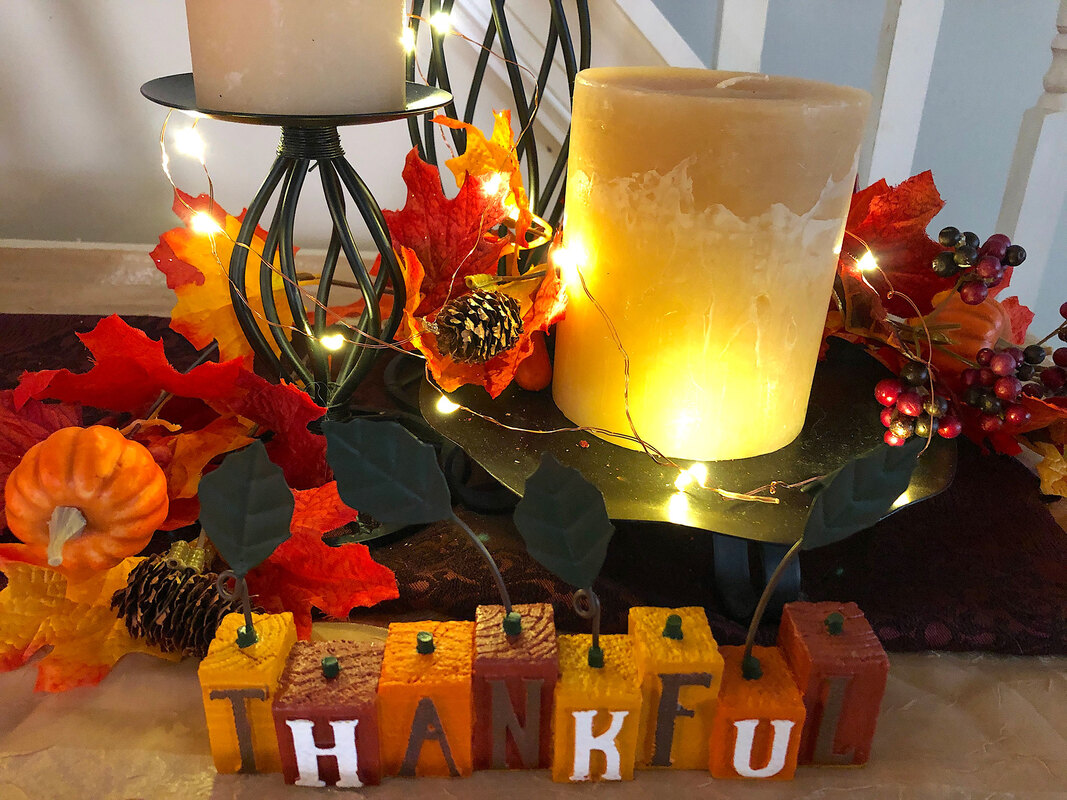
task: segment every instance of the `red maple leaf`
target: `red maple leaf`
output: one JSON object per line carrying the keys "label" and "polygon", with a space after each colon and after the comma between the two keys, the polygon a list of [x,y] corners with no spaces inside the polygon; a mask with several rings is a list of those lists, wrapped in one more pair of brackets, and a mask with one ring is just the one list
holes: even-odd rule
{"label": "red maple leaf", "polygon": [[484,190],[490,176],[472,176],[464,182],[455,198],[449,200],[443,192],[438,168],[420,160],[416,148],[409,152],[402,175],[408,190],[406,204],[400,211],[383,211],[396,249],[409,248],[415,253],[425,273],[420,303],[415,312],[418,317],[434,314],[451,298],[464,291],[464,278],[472,274],[495,272],[497,263],[510,238],[494,233],[507,215],[501,191],[493,194]]}
{"label": "red maple leaf", "polygon": [[267,560],[248,574],[250,590],[264,609],[272,612],[291,611],[301,639],[309,639],[311,627],[311,608],[315,606],[331,617],[345,618],[355,606],[368,606],[400,596],[393,571],[373,561],[366,545],[351,543],[333,547],[321,541],[324,534],[356,519],[359,514],[342,502],[338,495],[335,481],[314,489],[294,492],[295,506],[290,537]]}
{"label": "red maple leaf", "polygon": [[[0,490],[4,487],[10,473],[32,446],[45,439],[57,429],[82,425],[82,412],[80,406],[64,404],[46,404],[36,400],[30,400],[17,410],[13,390],[0,391]],[[5,503],[4,494],[0,491],[0,521],[4,520],[3,513]]]}
{"label": "red maple leaf", "polygon": [[[931,299],[936,293],[953,287],[954,279],[937,277],[930,268],[933,257],[945,249],[927,236],[926,230],[933,218],[944,206],[930,172],[925,171],[892,188],[883,179],[853,196],[846,224],[846,234],[841,259],[843,263],[859,257],[869,248],[881,269],[892,283],[893,289],[910,297],[924,315],[932,309]],[[903,317],[914,316],[914,309],[899,296],[884,301],[888,313]],[[880,285],[876,276],[872,281],[885,298],[888,288]]]}
{"label": "red maple leaf", "polygon": [[1000,301],[1002,307],[1009,317],[1011,330],[1010,341],[1015,344],[1022,345],[1025,341],[1027,331],[1035,315],[1029,308],[1021,304],[1018,298],[1013,296]]}

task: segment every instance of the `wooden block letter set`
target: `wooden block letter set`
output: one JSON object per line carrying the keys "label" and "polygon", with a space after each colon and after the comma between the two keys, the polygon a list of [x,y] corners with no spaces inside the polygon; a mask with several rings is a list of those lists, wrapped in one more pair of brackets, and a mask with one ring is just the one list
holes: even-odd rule
{"label": "wooden block letter set", "polygon": [[378,734],[377,689],[385,643],[370,641],[359,642],[338,640],[327,642],[298,642],[293,648],[273,705],[273,711],[285,781],[299,786],[356,788],[380,783],[381,774]]}
{"label": "wooden block letter set", "polygon": [[803,699],[784,660],[777,649],[772,647],[754,647],[753,654],[761,662],[762,676],[751,681],[742,676],[743,647],[721,647],[724,660],[723,677],[710,743],[709,766],[713,778],[751,778],[789,780],[794,776],[805,713]]}
{"label": "wooden block letter set", "polygon": [[554,781],[563,782],[593,780],[632,780],[642,701],[630,636],[619,635],[600,636],[604,660],[603,668],[588,665],[588,653],[593,638],[588,635],[563,635],[558,637],[560,674],[556,688],[553,730],[554,748],[552,775]]}
{"label": "wooden block letter set", "polygon": [[551,714],[558,669],[558,656],[553,611],[551,604],[516,604],[512,610],[520,615],[521,631],[509,636],[504,627],[505,615],[503,606],[479,606],[476,611],[473,677],[474,722],[473,756],[475,769],[532,769],[550,767],[552,753]]}
{"label": "wooden block letter set", "polygon": [[807,713],[799,754],[799,764],[840,765],[859,765],[867,762],[888,674],[888,657],[868,622],[854,603],[821,602],[817,603],[792,603],[785,606],[777,641],[804,696]]}
{"label": "wooden block letter set", "polygon": [[672,767],[682,769],[708,769],[708,745],[722,673],[723,661],[702,608],[682,608],[676,609],[636,607],[629,611],[629,634],[633,638],[635,659],[644,702],[636,763],[642,767]]}
{"label": "wooden block letter set", "polygon": [[379,683],[380,738],[383,773],[387,775],[420,776],[466,776],[472,772],[471,744],[472,736],[472,671],[474,622],[419,622],[390,624]]}
{"label": "wooden block letter set", "polygon": [[217,771],[221,773],[248,772],[281,772],[278,743],[271,711],[271,703],[290,651],[297,638],[292,615],[287,612],[279,615],[253,615],[254,626],[259,639],[255,644],[242,648],[236,642],[238,628],[245,626],[243,614],[232,613],[224,618],[198,670],[212,753]]}

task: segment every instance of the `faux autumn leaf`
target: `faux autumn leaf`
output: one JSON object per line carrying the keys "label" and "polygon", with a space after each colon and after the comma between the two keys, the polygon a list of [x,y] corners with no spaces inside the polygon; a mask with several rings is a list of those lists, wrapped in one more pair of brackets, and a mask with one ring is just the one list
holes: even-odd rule
{"label": "faux autumn leaf", "polygon": [[21,564],[3,563],[3,569],[9,582],[0,594],[0,669],[9,670],[23,665],[41,649],[51,646],[51,652],[36,663],[38,674],[35,690],[57,692],[98,683],[122,656],[132,652],[140,652],[173,661],[179,658],[130,637],[123,622],[109,609],[112,593],[125,585],[129,573],[140,559],[128,558],[115,567],[75,586],[68,587],[65,579],[53,570]]}
{"label": "faux autumn leaf", "polygon": [[523,311],[523,332],[514,346],[482,364],[461,363],[441,354],[438,349],[435,335],[421,329],[409,310],[421,295],[418,283],[419,266],[409,264],[405,261],[402,265],[409,294],[409,304],[405,311],[405,323],[413,330],[412,343],[426,357],[428,367],[435,380],[444,391],[449,392],[465,384],[482,385],[492,397],[498,396],[512,381],[519,364],[533,352],[532,333],[546,330],[564,315],[566,301],[566,288],[554,270],[549,268],[543,280],[510,284],[509,294],[526,292],[525,296],[517,298]]}
{"label": "faux autumn leaf", "polygon": [[1067,497],[1067,463],[1062,452],[1053,444],[1042,442],[1036,442],[1031,445],[1035,451],[1045,457],[1037,464],[1036,469],[1041,482],[1040,490],[1043,494]]}
{"label": "faux autumn leaf", "polygon": [[[505,206],[518,208],[515,239],[522,242],[532,220],[516,149],[512,127],[510,110],[494,111],[494,129],[489,139],[475,126],[443,116],[434,117],[434,122],[450,128],[466,131],[466,149],[463,155],[447,160],[446,165],[454,174],[458,186],[462,186],[468,175],[489,178],[499,175],[506,181]],[[499,191],[504,192],[503,185]]]}
{"label": "faux autumn leaf", "polygon": [[0,524],[3,523],[4,496],[3,489],[8,476],[29,449],[55,431],[67,427],[78,427],[82,425],[82,412],[80,406],[64,404],[46,404],[36,400],[30,400],[17,410],[13,390],[0,391]]}
{"label": "faux autumn leaf", "polygon": [[[883,179],[854,195],[846,223],[846,232],[841,262],[852,261],[848,254],[862,255],[864,243],[873,252],[881,269],[887,274],[895,290],[909,296],[924,314],[931,310],[933,294],[952,287],[954,280],[937,277],[930,268],[931,260],[944,249],[926,235],[926,228],[944,205],[930,174],[927,170],[892,188]],[[899,298],[885,301],[885,308],[892,314],[903,317],[913,316],[914,311],[907,302]],[[885,297],[885,290],[876,277],[872,280]]]}
{"label": "faux autumn leaf", "polygon": [[[173,211],[186,225],[165,232],[151,255],[158,269],[166,275],[168,287],[175,292],[178,301],[171,312],[171,327],[200,350],[217,339],[222,361],[252,355],[252,351],[241,330],[231,304],[228,265],[244,217],[232,217],[206,194],[194,198],[176,189]],[[247,258],[245,294],[267,341],[273,342],[268,324],[262,317],[263,308],[259,277],[266,232],[258,227]],[[272,277],[272,289],[280,320],[283,325],[292,325],[292,315],[285,299],[283,278],[276,272]],[[194,232],[189,226],[193,215],[198,212],[211,214],[224,233],[211,236]]]}
{"label": "faux autumn leaf", "polygon": [[464,182],[455,198],[449,200],[443,193],[438,169],[420,159],[414,148],[408,155],[403,173],[408,198],[402,211],[384,211],[395,249],[410,248],[416,255],[424,273],[416,316],[435,315],[447,301],[463,290],[465,277],[474,274],[495,272],[497,263],[509,240],[492,232],[506,219],[503,192],[487,193],[485,187],[488,178],[473,176]]}
{"label": "faux autumn leaf", "polygon": [[1018,298],[1013,296],[1007,298],[1000,302],[1010,321],[1010,335],[1003,337],[1017,345],[1022,345],[1025,341],[1027,331],[1035,316],[1029,308],[1021,304]]}
{"label": "faux autumn leaf", "polygon": [[293,492],[296,502],[292,525],[292,535],[267,560],[248,574],[250,590],[258,604],[270,612],[289,611],[293,613],[299,637],[306,640],[310,635],[312,606],[332,617],[344,619],[355,606],[371,606],[381,601],[399,597],[396,579],[391,570],[373,561],[366,545],[351,543],[332,548],[322,541],[323,534],[355,520],[359,514],[340,501],[335,481],[314,489]]}
{"label": "faux autumn leaf", "polygon": [[23,373],[14,394],[15,407],[20,410],[29,399],[52,399],[78,403],[112,411],[144,414],[164,389],[180,397],[199,398],[209,403],[230,391],[242,370],[240,361],[201,364],[185,374],[176,370],[167,362],[162,342],[150,339],[145,333],[130,326],[116,314],[101,320],[92,331],[77,336],[90,351],[94,364],[87,373],[73,373],[65,369]]}

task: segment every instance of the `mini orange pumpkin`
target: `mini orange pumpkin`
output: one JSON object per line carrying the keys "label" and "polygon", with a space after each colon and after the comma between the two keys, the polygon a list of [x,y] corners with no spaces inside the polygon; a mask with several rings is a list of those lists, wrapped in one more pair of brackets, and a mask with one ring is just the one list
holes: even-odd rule
{"label": "mini orange pumpkin", "polygon": [[97,571],[108,569],[143,549],[168,514],[167,477],[143,445],[125,438],[117,429],[101,426],[71,427],[60,429],[30,449],[10,474],[5,487],[7,523],[13,534],[28,546],[25,560],[42,565],[47,564],[73,580],[81,579]]}

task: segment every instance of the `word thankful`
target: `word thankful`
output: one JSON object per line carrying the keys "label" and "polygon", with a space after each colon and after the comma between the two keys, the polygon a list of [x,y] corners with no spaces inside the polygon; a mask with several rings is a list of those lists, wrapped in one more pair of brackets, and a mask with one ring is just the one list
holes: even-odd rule
{"label": "word thankful", "polygon": [[636,768],[708,769],[715,778],[792,779],[797,764],[866,764],[888,671],[888,658],[855,603],[792,603],[785,607],[776,647],[755,647],[758,669],[742,669],[743,647],[718,647],[701,608],[632,608],[627,635],[601,636],[599,653],[588,635],[557,635],[550,604],[516,605],[510,616],[499,606],[479,606],[474,622],[393,623],[384,642],[297,642],[291,614],[257,616],[258,643],[242,648],[234,640],[244,617],[233,613],[224,620],[199,671],[213,757],[219,772],[281,771],[287,782],[302,786],[358,787],[379,782],[383,776],[466,776],[475,768],[551,769],[555,781],[630,780]]}

